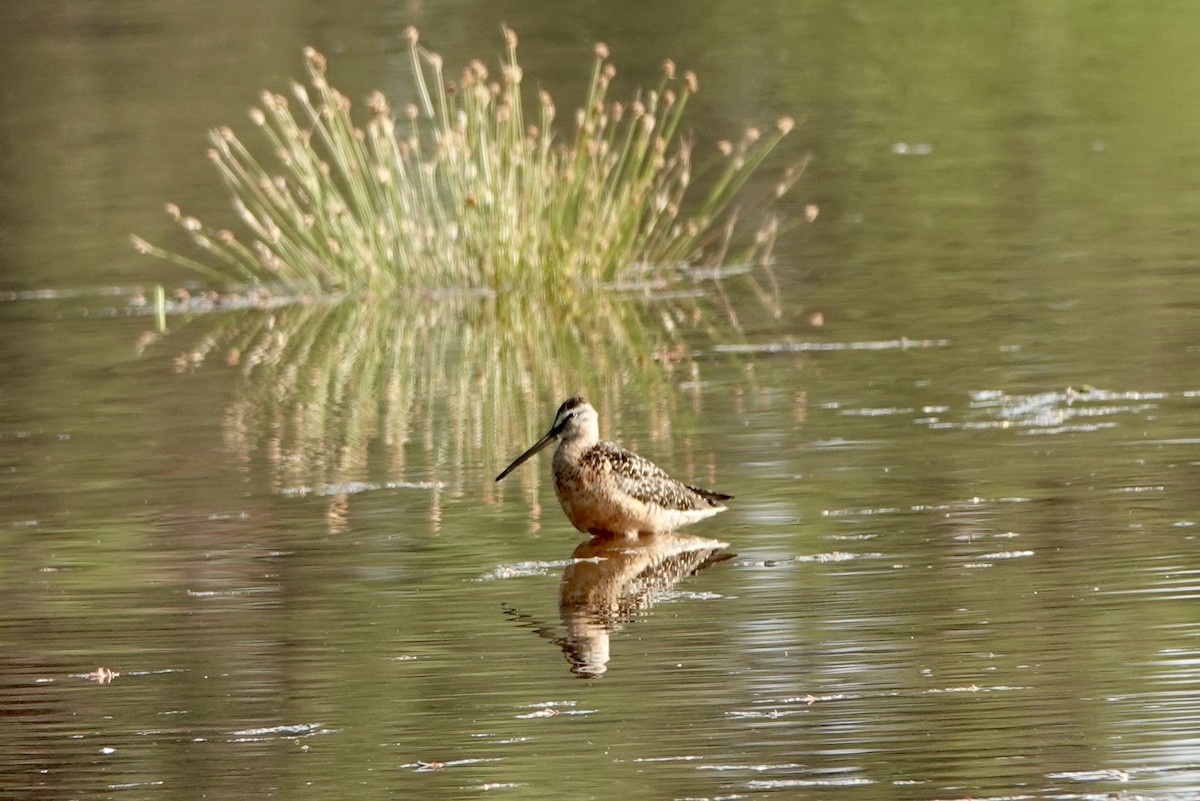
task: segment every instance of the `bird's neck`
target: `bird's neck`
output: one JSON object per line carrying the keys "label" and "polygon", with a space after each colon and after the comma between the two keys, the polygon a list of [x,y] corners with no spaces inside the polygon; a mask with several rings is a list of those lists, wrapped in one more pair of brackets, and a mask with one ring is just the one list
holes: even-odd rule
{"label": "bird's neck", "polygon": [[599,436],[589,436],[585,434],[580,434],[572,437],[562,439],[559,446],[559,450],[564,456],[573,457],[581,454],[599,442]]}

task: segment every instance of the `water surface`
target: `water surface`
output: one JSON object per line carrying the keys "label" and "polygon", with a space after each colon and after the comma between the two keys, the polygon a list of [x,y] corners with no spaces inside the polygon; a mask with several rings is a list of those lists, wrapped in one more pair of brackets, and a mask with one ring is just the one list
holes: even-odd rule
{"label": "water surface", "polygon": [[[64,4],[0,10],[7,80],[0,113],[0,266],[0,796],[18,798],[751,798],[1193,798],[1200,791],[1199,452],[1196,87],[1194,13],[1075,2],[1031,8],[793,3],[562,7],[535,18],[523,4],[189,6],[134,3],[83,9]],[[134,255],[128,232],[171,243],[162,204],[171,199],[214,221],[228,212],[203,155],[205,127],[240,121],[260,90],[285,88],[307,43],[329,52],[333,78],[353,97],[406,87],[401,29],[412,21],[451,63],[498,52],[501,20],[522,32],[523,63],[569,107],[598,40],[606,40],[629,87],[652,81],[663,56],[699,71],[697,136],[712,141],[787,113],[805,121],[780,161],[815,156],[789,212],[803,221],[777,251],[778,318],[736,280],[725,285],[741,330],[707,311],[708,330],[678,317],[680,351],[629,355],[659,347],[653,325],[608,350],[577,334],[583,323],[529,323],[548,365],[480,357],[498,330],[484,307],[434,307],[420,329],[402,302],[383,312],[399,362],[371,361],[349,346],[363,318],[301,307],[172,316],[165,336],[134,298],[157,281],[173,288],[192,277]],[[696,537],[617,554],[573,532],[554,501],[546,455],[495,486],[491,478],[548,426],[561,394],[585,391],[599,407],[605,432],[690,481],[735,495],[729,512],[694,527]],[[550,389],[521,394],[523,370]]]}

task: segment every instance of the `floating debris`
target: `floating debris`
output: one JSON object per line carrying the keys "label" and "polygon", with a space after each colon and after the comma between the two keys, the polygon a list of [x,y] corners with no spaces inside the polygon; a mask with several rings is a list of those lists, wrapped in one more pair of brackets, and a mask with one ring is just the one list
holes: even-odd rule
{"label": "floating debris", "polygon": [[844,416],[861,416],[868,417],[896,415],[913,413],[913,408],[894,407],[892,408],[848,408],[841,409],[839,413]]}
{"label": "floating debris", "polygon": [[1130,778],[1130,772],[1122,769],[1098,769],[1095,770],[1067,771],[1047,774],[1047,778],[1056,779],[1066,779],[1083,782],[1104,781],[1128,782]]}
{"label": "floating debris", "polygon": [[713,347],[713,351],[719,353],[752,354],[841,351],[871,351],[901,349],[937,348],[949,346],[950,342],[946,339],[930,339],[916,340],[902,337],[898,339],[874,341],[840,342],[780,342],[760,344],[718,344]]}
{"label": "floating debris", "polygon": [[560,710],[549,707],[545,707],[525,714],[521,714],[516,716],[517,719],[526,719],[552,717],[562,714]]}
{"label": "floating debris", "polygon": [[868,516],[884,514],[895,514],[902,510],[898,507],[880,507],[876,508],[854,508],[835,510],[822,510],[822,516],[829,517],[852,516]]}
{"label": "floating debris", "polygon": [[82,678],[89,681],[93,681],[99,684],[110,684],[114,678],[120,677],[121,673],[105,667],[98,667],[96,670],[86,674],[74,674],[74,677]]}
{"label": "floating debris", "polygon": [[287,724],[269,727],[254,728],[232,731],[229,736],[243,740],[255,740],[278,736],[285,737],[292,737],[307,736],[325,732],[324,723]]}
{"label": "floating debris", "polygon": [[754,780],[747,782],[747,789],[780,789],[802,787],[843,787],[873,785],[875,781],[865,778],[848,777],[840,779],[802,779]]}
{"label": "floating debris", "polygon": [[1031,550],[1020,550],[1018,551],[1003,551],[984,554],[975,558],[982,560],[989,560],[1012,559],[1021,558],[1035,555],[1035,552]]}
{"label": "floating debris", "polygon": [[483,763],[500,762],[501,758],[469,758],[465,759],[443,761],[433,760],[419,760],[415,762],[400,765],[401,768],[405,768],[413,770],[417,772],[426,772],[440,770],[447,768]]}
{"label": "floating debris", "polygon": [[856,553],[834,551],[834,552],[821,553],[809,555],[799,555],[793,558],[797,562],[807,562],[828,563],[849,561],[857,559],[870,558],[882,558],[883,554],[876,552],[854,554]]}
{"label": "floating debris", "polygon": [[549,701],[521,706],[532,711],[516,715],[516,719],[533,719],[554,717],[560,715],[594,715],[595,709],[575,709],[577,701]]}
{"label": "floating debris", "polygon": [[571,563],[568,559],[563,561],[529,561],[506,565],[500,565],[480,576],[473,580],[479,582],[541,576],[547,575],[554,570],[561,570]]}
{"label": "floating debris", "polygon": [[303,486],[282,488],[279,493],[286,496],[305,496],[309,495],[320,496],[349,495],[380,490],[406,489],[437,490],[445,489],[448,485],[443,482],[435,481],[398,482],[394,481],[378,482],[363,482],[352,481],[332,484],[324,484],[313,486]]}

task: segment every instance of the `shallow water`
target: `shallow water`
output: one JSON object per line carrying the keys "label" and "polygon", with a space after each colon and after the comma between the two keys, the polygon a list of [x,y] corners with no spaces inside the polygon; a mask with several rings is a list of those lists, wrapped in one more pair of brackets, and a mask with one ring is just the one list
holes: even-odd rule
{"label": "shallow water", "polygon": [[[102,10],[1,11],[11,75],[0,121],[6,175],[0,261],[0,796],[15,798],[507,798],[1182,799],[1200,795],[1200,466],[1195,164],[1193,25],[1096,4],[1056,5],[1021,18],[938,3],[897,11],[768,2],[736,15],[721,7],[596,13],[572,4],[538,20],[516,5],[278,7],[279,35],[239,57],[251,19],[134,3]],[[414,20],[451,61],[496,51],[500,18],[521,30],[527,73],[545,72],[565,106],[594,39],[607,40],[630,86],[667,54],[701,72],[698,127],[718,132],[785,113],[807,117],[794,148],[817,156],[795,200],[821,209],[778,248],[781,316],[774,319],[742,283],[725,283],[742,330],[708,312],[714,333],[680,324],[683,351],[630,359],[641,335],[588,354],[557,317],[526,324],[548,366],[480,357],[498,332],[488,308],[434,304],[420,323],[404,303],[373,313],[383,335],[360,342],[366,311],[300,306],[172,316],[161,335],[135,288],[187,278],[126,252],[127,232],[169,236],[157,210],[170,198],[220,217],[224,200],[202,157],[204,127],[239,117],[258,91],[297,73],[302,44],[329,50],[348,88],[400,87],[399,30]],[[600,410],[604,433],[690,481],[734,495],[729,511],[677,537],[616,546],[577,535],[556,506],[545,454],[496,486],[492,477],[546,429],[562,392],[586,391]],[[561,388],[521,396],[520,372],[560,375]]]}

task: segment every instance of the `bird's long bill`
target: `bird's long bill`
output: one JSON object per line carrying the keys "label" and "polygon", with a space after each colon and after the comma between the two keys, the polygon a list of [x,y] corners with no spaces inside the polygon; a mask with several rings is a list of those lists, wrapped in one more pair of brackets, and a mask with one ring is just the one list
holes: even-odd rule
{"label": "bird's long bill", "polygon": [[515,469],[548,445],[558,436],[559,431],[555,429],[551,429],[548,433],[526,451],[518,457],[496,477],[495,481],[499,482]]}

